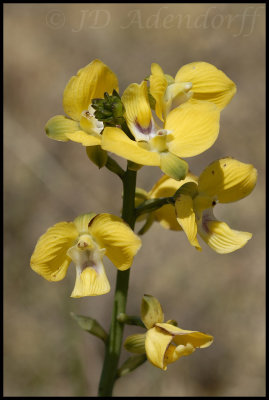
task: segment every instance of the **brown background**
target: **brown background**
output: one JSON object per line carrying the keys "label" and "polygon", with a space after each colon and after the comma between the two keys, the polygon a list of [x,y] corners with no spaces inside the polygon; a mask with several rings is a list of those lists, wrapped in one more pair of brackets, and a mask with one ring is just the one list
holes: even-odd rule
{"label": "brown background", "polygon": [[[214,146],[203,154],[188,160],[191,170],[198,175],[212,160],[229,155],[256,166],[259,172],[257,185],[252,194],[240,202],[216,207],[215,215],[235,229],[253,232],[253,237],[243,249],[228,255],[217,255],[201,241],[204,250],[200,253],[190,246],[184,234],[166,231],[157,224],[143,237],[143,246],[136,258],[131,273],[128,307],[129,314],[138,314],[142,295],[147,292],[157,297],[163,305],[166,319],[177,319],[181,328],[210,332],[215,338],[213,345],[173,364],[164,372],[146,363],[132,374],[119,380],[115,387],[115,396],[264,396],[265,389],[265,175],[265,4],[70,4],[4,4],[4,58],[5,104],[4,169],[5,213],[4,318],[5,328],[4,395],[9,396],[96,396],[104,351],[102,342],[79,329],[69,315],[70,311],[97,318],[108,330],[115,282],[116,270],[106,258],[105,263],[112,290],[106,296],[78,299],[69,298],[74,285],[75,269],[71,266],[65,279],[58,283],[48,283],[29,268],[29,260],[37,239],[49,227],[59,221],[72,220],[83,212],[110,212],[120,216],[121,200],[121,185],[118,178],[105,169],[99,171],[87,158],[85,150],[80,144],[55,142],[46,137],[43,126],[51,116],[62,113],[62,93],[69,78],[96,57],[101,59],[118,75],[121,93],[130,82],[139,82],[150,73],[151,62],[158,62],[166,72],[174,76],[181,66],[192,61],[208,61],[224,71],[237,85],[238,92],[228,107],[222,112],[220,135]],[[148,191],[161,175],[159,168],[145,167],[138,173],[138,185]],[[128,327],[124,334],[140,332],[140,328]],[[122,353],[122,362],[127,356],[125,349]]]}

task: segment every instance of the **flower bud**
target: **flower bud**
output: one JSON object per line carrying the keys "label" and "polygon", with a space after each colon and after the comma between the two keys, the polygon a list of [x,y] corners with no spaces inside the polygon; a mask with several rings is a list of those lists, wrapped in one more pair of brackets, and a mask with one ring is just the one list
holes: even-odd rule
{"label": "flower bud", "polygon": [[146,334],[133,334],[135,335],[128,336],[125,341],[124,344],[125,349],[132,353],[141,354],[145,353],[145,342]]}

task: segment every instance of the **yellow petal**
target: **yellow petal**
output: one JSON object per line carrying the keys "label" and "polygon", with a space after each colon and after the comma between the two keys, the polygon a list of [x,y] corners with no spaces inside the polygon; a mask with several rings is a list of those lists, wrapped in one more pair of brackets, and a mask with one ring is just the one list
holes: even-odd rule
{"label": "yellow petal", "polygon": [[202,250],[197,239],[197,226],[195,218],[195,214],[193,208],[193,201],[191,197],[187,195],[181,194],[176,201],[175,205],[177,220],[180,225],[186,234],[189,241],[191,245],[195,247],[198,250]]}
{"label": "yellow petal", "polygon": [[168,333],[157,327],[153,327],[147,331],[146,336],[145,344],[145,348],[148,360],[154,365],[159,368],[166,370],[167,368],[165,361],[165,353],[168,347],[172,340],[173,336]]}
{"label": "yellow petal", "polygon": [[199,234],[208,245],[215,251],[220,254],[225,254],[230,253],[239,249],[243,247],[252,236],[252,234],[248,232],[244,232],[231,229],[226,223],[216,220],[213,215],[211,209],[210,211],[206,210],[203,214],[203,216],[198,224],[198,230]]}
{"label": "yellow petal", "polygon": [[49,120],[46,125],[45,128],[46,133],[49,138],[56,140],[65,142],[69,140],[68,136],[66,135],[71,134],[75,134],[75,135],[81,131],[81,129],[79,123],[62,115],[57,115],[49,119]]}
{"label": "yellow petal", "polygon": [[183,104],[169,113],[165,125],[165,129],[172,131],[171,135],[172,139],[168,145],[169,151],[180,157],[191,157],[201,153],[211,147],[217,138],[219,131],[219,123],[220,113],[218,109],[214,104],[209,102],[198,101],[194,104],[189,102]]}
{"label": "yellow petal", "polygon": [[[180,181],[175,180],[164,174],[159,180],[153,187],[149,193],[149,197],[152,198],[169,197],[173,196],[178,189],[184,184],[188,182],[196,182],[198,178],[193,175],[189,171],[185,179]],[[164,205],[153,213],[155,218],[164,228],[177,231],[182,229],[178,222],[176,218],[175,207],[171,205]]]}
{"label": "yellow petal", "polygon": [[101,143],[101,135],[95,134],[96,133],[90,134],[89,134],[83,131],[77,131],[79,132],[65,134],[66,135],[68,139],[78,143],[80,143],[84,146],[93,146],[100,145]]}
{"label": "yellow petal", "polygon": [[108,127],[103,130],[101,147],[105,150],[112,152],[122,157],[139,164],[143,165],[160,166],[160,154],[154,151],[150,151],[149,144],[142,142],[137,142],[130,139],[121,129],[117,128],[112,128]]}
{"label": "yellow petal", "polygon": [[118,90],[118,81],[116,75],[102,62],[96,59],[86,66],[78,71],[76,76],[73,76],[69,81],[64,91],[63,100],[63,105],[65,113],[75,120],[79,121],[82,112],[87,110],[93,98],[103,98],[105,92],[112,93],[113,89]]}
{"label": "yellow petal", "polygon": [[61,222],[48,229],[46,233],[41,236],[38,241],[34,250],[30,263],[32,269],[44,278],[50,281],[57,281],[61,280],[65,277],[67,269],[71,261],[71,258],[67,256],[67,251],[74,243],[78,236],[78,232],[74,223],[72,222]]}
{"label": "yellow petal", "polygon": [[145,333],[143,334],[136,334],[128,336],[125,341],[124,344],[125,349],[132,353],[141,354],[145,353],[145,341],[146,335]]}
{"label": "yellow petal", "polygon": [[156,326],[163,330],[168,334],[172,335],[173,337],[172,341],[173,340],[177,345],[177,346],[181,345],[185,346],[189,343],[195,348],[205,348],[211,345],[213,341],[213,336],[208,334],[203,333],[198,331],[184,330],[175,326],[165,323],[157,323]]}
{"label": "yellow petal", "polygon": [[179,106],[187,101],[192,97],[192,93],[190,90],[192,86],[193,85],[189,82],[176,82],[178,83],[173,83],[168,86],[165,94],[164,101],[164,107],[163,105],[164,112],[165,118],[170,111],[170,110]]}
{"label": "yellow petal", "polygon": [[199,178],[198,187],[199,192],[212,197],[216,196],[220,203],[226,203],[239,200],[249,195],[256,185],[257,177],[257,170],[250,164],[246,164],[229,157],[227,157],[216,161],[210,164],[202,173]]}
{"label": "yellow petal", "polygon": [[99,136],[104,128],[104,125],[102,121],[98,121],[98,119],[96,119],[94,115],[95,111],[92,107],[90,107],[90,111],[84,111],[81,116],[80,123],[81,130],[91,135],[94,135]]}
{"label": "yellow petal", "polygon": [[221,111],[224,107],[229,103],[236,92],[236,85],[220,70],[208,63],[204,62],[193,62],[182,67],[177,73],[175,79],[176,82],[192,82],[193,99],[204,100],[210,101],[217,105]]}
{"label": "yellow petal", "polygon": [[134,136],[137,140],[148,140],[150,134],[154,128],[152,118],[151,110],[148,98],[148,93],[147,84],[144,80],[140,85],[135,83],[131,84],[127,88],[124,92],[121,99],[124,105],[126,113],[125,115],[128,126]]}
{"label": "yellow petal", "polygon": [[168,84],[162,69],[158,64],[154,63],[151,66],[151,74],[149,79],[150,83],[150,92],[151,94],[154,98],[156,102],[155,112],[159,119],[163,121],[163,115],[162,117],[163,107],[163,101],[166,90]]}
{"label": "yellow petal", "polygon": [[93,237],[100,247],[106,249],[106,255],[118,269],[123,270],[130,268],[133,258],[141,246],[141,240],[121,218],[108,214],[98,214],[91,222],[89,228],[89,232]]}
{"label": "yellow petal", "polygon": [[97,271],[95,268],[89,267],[86,268],[81,272],[77,267],[76,272],[77,270],[75,286],[71,295],[74,298],[78,298],[88,296],[94,296],[106,294],[110,291],[110,285],[106,275],[104,267],[102,263],[100,263]]}
{"label": "yellow petal", "polygon": [[166,229],[177,231],[178,231],[182,230],[181,226],[178,223],[176,218],[175,207],[169,204],[170,205],[165,205],[158,209],[159,210],[154,211],[154,218]]}
{"label": "yellow petal", "polygon": [[195,350],[195,348],[189,343],[185,344],[187,345],[182,345],[176,346],[172,344],[169,345],[165,354],[164,360],[164,364],[166,365],[174,362],[178,360],[180,357],[185,356],[192,354]]}
{"label": "yellow petal", "polygon": [[176,180],[184,180],[188,171],[188,163],[180,158],[176,155],[169,152],[161,152],[160,155],[160,167],[163,172],[172,178]]}
{"label": "yellow petal", "polygon": [[82,214],[75,218],[74,223],[76,227],[79,234],[86,233],[88,233],[88,226],[92,218],[93,219],[96,215],[96,213],[88,213],[86,214]]}
{"label": "yellow petal", "polygon": [[163,322],[164,316],[161,305],[160,304],[157,298],[154,297],[150,295],[144,295],[142,299],[141,308],[141,318],[143,322],[147,329],[149,329],[153,327],[157,322]]}

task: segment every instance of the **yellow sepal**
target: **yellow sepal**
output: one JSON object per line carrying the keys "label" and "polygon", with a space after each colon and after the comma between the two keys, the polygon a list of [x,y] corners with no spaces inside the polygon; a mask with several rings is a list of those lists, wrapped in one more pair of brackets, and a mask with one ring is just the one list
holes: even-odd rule
{"label": "yellow sepal", "polygon": [[91,222],[89,226],[89,232],[98,244],[100,248],[106,248],[106,255],[119,270],[126,270],[132,265],[133,258],[141,246],[141,240],[121,218],[105,213],[103,214],[98,214]]}
{"label": "yellow sepal", "polygon": [[48,137],[55,140],[65,142],[71,139],[66,135],[71,134],[76,135],[76,134],[81,132],[81,128],[79,123],[62,115],[57,115],[53,117],[49,119],[49,120],[45,126],[45,130]]}
{"label": "yellow sepal", "polygon": [[101,135],[93,132],[92,134],[87,133],[83,131],[77,131],[79,132],[71,133],[66,133],[66,136],[68,139],[78,143],[80,143],[84,146],[93,146],[100,145],[101,143]]}
{"label": "yellow sepal", "polygon": [[197,239],[197,226],[195,217],[195,213],[193,207],[193,201],[191,197],[187,195],[181,194],[178,198],[175,203],[175,207],[177,219],[178,222],[186,234],[189,241],[191,245],[195,247],[198,250],[202,250]]}
{"label": "yellow sepal", "polygon": [[160,157],[159,153],[150,150],[148,143],[142,142],[137,142],[129,138],[121,129],[117,128],[112,128],[108,127],[103,130],[102,138],[101,147],[105,150],[112,152],[116,154],[121,157],[125,158],[138,164],[144,165],[159,166],[160,164]]}
{"label": "yellow sepal", "polygon": [[193,99],[210,101],[217,105],[221,111],[228,103],[229,103],[236,92],[236,85],[220,70],[208,63],[204,62],[194,62],[181,67],[176,75],[175,80],[177,82],[192,82]]}
{"label": "yellow sepal", "polygon": [[160,167],[163,172],[172,178],[179,181],[184,180],[188,171],[188,164],[187,162],[176,155],[171,153],[172,152],[161,152],[160,155]]}
{"label": "yellow sepal", "polygon": [[65,113],[78,122],[83,111],[87,110],[93,98],[103,98],[105,92],[112,93],[113,89],[118,90],[118,81],[116,76],[104,63],[97,59],[78,71],[76,76],[73,76],[69,81],[64,91],[63,98],[63,106]]}
{"label": "yellow sepal", "polygon": [[75,218],[74,223],[79,233],[80,234],[84,233],[88,233],[88,226],[92,218],[93,219],[96,215],[96,213],[88,213],[86,214],[82,214]]}
{"label": "yellow sepal", "polygon": [[141,318],[143,322],[147,329],[149,329],[153,327],[157,322],[163,322],[164,316],[161,305],[160,304],[157,298],[154,297],[150,295],[144,295],[142,299],[141,308]]}
{"label": "yellow sepal", "polygon": [[163,330],[168,334],[172,335],[174,343],[178,346],[181,345],[185,346],[189,343],[195,348],[205,348],[211,345],[213,341],[213,336],[208,334],[203,333],[198,331],[184,330],[176,326],[171,325],[166,323],[157,323],[156,326],[157,327],[161,328]]}
{"label": "yellow sepal", "polygon": [[210,164],[202,173],[199,178],[198,187],[199,192],[212,197],[216,197],[220,203],[227,203],[239,200],[249,195],[256,185],[257,177],[257,170],[250,164],[246,164],[229,157],[220,159]]}
{"label": "yellow sepal", "polygon": [[179,157],[191,157],[199,154],[211,147],[217,138],[219,131],[219,123],[220,113],[217,107],[213,103],[201,101],[197,101],[195,104],[188,102],[183,104],[170,112],[167,117],[165,125],[165,129],[172,131],[171,137],[171,141],[167,143],[169,151],[175,154]]}
{"label": "yellow sepal", "polygon": [[71,258],[67,256],[67,252],[70,247],[73,246],[78,236],[77,228],[73,222],[60,222],[48,229],[38,240],[30,261],[31,268],[41,276],[49,281],[57,281],[62,280],[65,276],[69,265],[71,261]]}

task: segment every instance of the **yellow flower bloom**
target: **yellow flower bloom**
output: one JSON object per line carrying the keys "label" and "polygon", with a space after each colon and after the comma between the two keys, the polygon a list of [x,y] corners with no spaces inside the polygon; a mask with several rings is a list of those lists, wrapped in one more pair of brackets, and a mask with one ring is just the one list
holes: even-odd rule
{"label": "yellow flower bloom", "polygon": [[246,164],[231,158],[223,158],[212,163],[203,171],[198,180],[197,189],[197,194],[193,197],[181,193],[176,201],[175,206],[177,217],[177,221],[185,232],[191,244],[199,250],[202,250],[197,239],[197,232],[208,245],[217,253],[224,254],[232,252],[243,247],[252,236],[250,232],[243,232],[231,229],[226,223],[216,220],[212,210],[217,203],[227,203],[239,200],[247,196],[255,188],[257,177],[257,170],[250,164]]}
{"label": "yellow flower bloom", "polygon": [[174,362],[183,356],[186,356],[194,352],[196,348],[205,348],[211,345],[213,341],[213,336],[197,331],[184,330],[174,325],[175,321],[170,320],[165,323],[163,322],[164,318],[163,312],[160,304],[158,300],[152,296],[148,295],[144,295],[142,302],[141,311],[142,320],[147,329],[146,335],[142,334],[132,335],[126,338],[124,345],[127,350],[137,354],[145,352],[149,361],[155,366],[163,370],[167,370],[167,365]]}
{"label": "yellow flower bloom", "polygon": [[191,157],[201,153],[213,145],[218,136],[219,126],[220,111],[213,103],[205,101],[197,101],[194,103],[185,103],[170,112],[167,117],[163,127],[159,127],[153,118],[150,106],[148,94],[147,84],[144,80],[141,84],[130,84],[123,94],[122,99],[126,112],[125,116],[128,126],[135,140],[130,139],[121,129],[110,127],[105,128],[102,135],[102,141],[101,145],[103,149],[114,153],[138,164],[144,165],[159,166],[164,173],[177,180],[183,179],[188,171],[188,164],[179,157]]}
{"label": "yellow flower bloom", "polygon": [[65,277],[69,264],[73,261],[76,267],[76,281],[71,297],[79,297],[100,295],[109,292],[110,288],[102,261],[103,256],[106,255],[119,270],[125,270],[131,267],[133,258],[141,246],[141,241],[121,218],[106,213],[97,215],[92,213],[90,214],[84,214],[78,217],[72,222],[61,222],[48,229],[46,233],[41,236],[37,243],[30,261],[31,268],[41,276],[49,281],[57,281],[61,280]]}
{"label": "yellow flower bloom", "polygon": [[181,67],[174,78],[164,73],[161,67],[154,62],[151,67],[151,74],[149,79],[150,83],[150,93],[156,101],[155,108],[156,113],[159,119],[165,120],[170,110],[187,101],[206,100],[214,103],[221,110],[229,103],[236,92],[236,85],[220,70],[208,63],[204,62],[194,62]]}
{"label": "yellow flower bloom", "polygon": [[71,140],[80,143],[85,146],[93,146],[100,145],[101,141],[101,132],[104,127],[103,123],[97,120],[94,116],[94,110],[91,105],[92,99],[97,98],[103,98],[105,92],[112,93],[113,89],[118,90],[118,81],[116,75],[100,60],[96,59],[86,66],[78,71],[76,76],[73,76],[69,81],[64,91],[63,98],[63,108],[68,117],[61,115],[57,115],[51,118],[47,123],[45,129],[48,136],[53,139],[61,141],[66,141]]}

